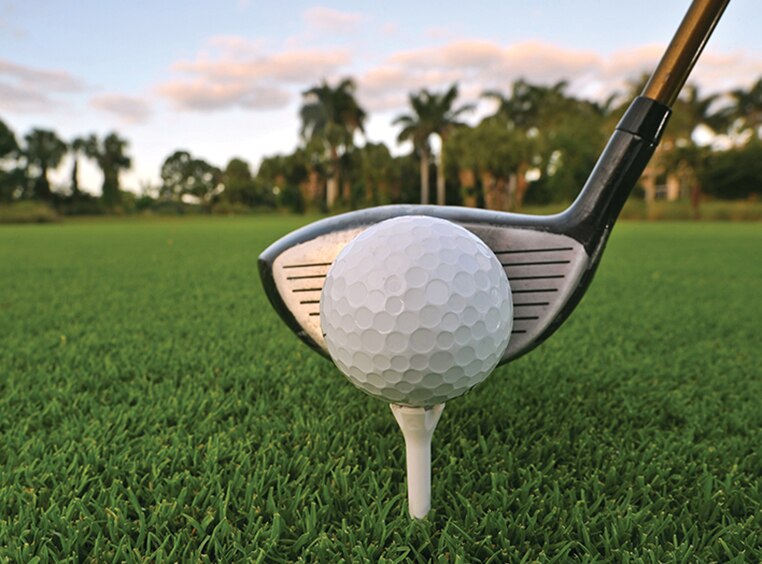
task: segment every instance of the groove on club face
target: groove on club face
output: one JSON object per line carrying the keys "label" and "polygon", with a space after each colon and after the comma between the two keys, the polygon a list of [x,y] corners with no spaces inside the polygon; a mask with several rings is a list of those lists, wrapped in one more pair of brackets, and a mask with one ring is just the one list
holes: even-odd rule
{"label": "groove on club face", "polygon": [[[551,334],[558,324],[554,322],[564,315],[566,306],[590,264],[590,260],[581,244],[567,236],[536,230],[464,222],[460,224],[480,237],[495,253],[510,280],[514,309],[512,335],[501,363],[511,360],[529,351]],[[268,269],[272,276],[270,285],[266,284],[270,299],[287,322],[304,341],[324,355],[328,355],[320,324],[320,296],[325,279],[332,263],[346,244],[369,226],[363,226],[323,234],[285,249],[275,257]],[[290,319],[284,314],[287,310],[292,315]]]}

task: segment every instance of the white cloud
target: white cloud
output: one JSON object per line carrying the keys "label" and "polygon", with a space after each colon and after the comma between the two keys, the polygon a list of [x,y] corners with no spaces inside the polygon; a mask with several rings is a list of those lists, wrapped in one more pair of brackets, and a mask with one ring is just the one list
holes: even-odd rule
{"label": "white cloud", "polygon": [[[182,110],[207,111],[240,108],[267,110],[283,108],[299,99],[300,92],[324,79],[332,81],[351,72],[357,77],[359,102],[370,112],[399,111],[407,107],[409,94],[424,88],[437,91],[457,82],[460,86],[461,102],[475,102],[482,91],[495,89],[507,92],[513,82],[520,78],[539,84],[551,84],[568,79],[570,94],[603,100],[613,93],[628,91],[629,84],[654,68],[662,52],[662,46],[648,45],[616,52],[605,56],[589,50],[569,48],[546,42],[532,41],[508,44],[482,40],[462,39],[447,42],[442,45],[397,51],[372,65],[357,69],[354,53],[348,48],[311,48],[289,46],[279,51],[268,50],[263,42],[232,36],[211,38],[194,60],[177,62],[173,67],[175,76],[158,87],[157,92]],[[762,74],[762,61],[741,52],[719,54],[705,53],[693,74],[693,81],[702,85],[702,92],[709,92],[741,85]],[[325,13],[313,8],[312,15]]]}
{"label": "white cloud", "polygon": [[55,104],[49,97],[32,89],[23,88],[16,85],[0,81],[0,107],[12,112],[24,112],[47,111],[53,108]]}
{"label": "white cloud", "polygon": [[[520,78],[539,84],[552,84],[561,80],[569,80],[569,93],[602,100],[614,93],[626,91],[642,74],[652,72],[663,52],[663,46],[649,45],[621,51],[605,56],[586,50],[572,49],[548,43],[535,41],[504,45],[488,41],[460,39],[435,47],[426,47],[394,53],[382,64],[358,76],[358,98],[372,111],[394,110],[403,108],[407,103],[407,94],[425,88],[433,91],[442,90],[455,82],[459,82],[462,101],[474,101],[480,92],[491,88],[507,92],[512,82]],[[718,54],[704,53],[692,76],[692,82],[702,85],[702,92],[707,93],[746,84],[762,74],[762,61],[743,52]]]}
{"label": "white cloud", "polygon": [[6,60],[0,59],[0,76],[5,76],[16,80],[23,86],[32,88],[32,87],[63,92],[74,92],[84,90],[84,84],[81,80],[66,72],[62,71],[35,68],[27,66],[16,64]]}
{"label": "white cloud", "polygon": [[176,109],[206,112],[240,107],[257,110],[268,110],[282,108],[289,103],[291,96],[288,91],[274,86],[261,86],[243,81],[224,83],[216,83],[205,80],[195,80],[193,81],[172,81],[165,83],[158,88],[158,93],[172,101]]}
{"label": "white cloud", "polygon": [[107,94],[94,97],[90,101],[90,105],[95,108],[106,112],[116,116],[126,123],[130,124],[143,123],[149,120],[152,112],[149,104],[142,98],[117,94]]}
{"label": "white cloud", "polygon": [[230,58],[203,59],[190,62],[179,62],[174,67],[176,71],[203,76],[216,80],[252,80],[257,81],[270,80],[301,84],[306,77],[323,76],[334,71],[340,66],[349,62],[349,54],[343,50],[295,50],[275,54]]}
{"label": "white cloud", "polygon": [[48,111],[55,108],[61,102],[53,98],[59,94],[70,94],[84,90],[85,86],[84,82],[69,73],[62,71],[36,68],[14,63],[4,59],[0,59],[0,107],[13,111],[23,112]]}
{"label": "white cloud", "polygon": [[238,37],[217,37],[209,40],[207,49],[194,60],[177,62],[172,69],[181,75],[158,86],[157,92],[172,102],[177,109],[207,111],[239,107],[258,110],[278,109],[286,106],[298,91],[338,72],[340,68],[349,64],[351,60],[349,51],[340,49],[291,49],[274,53],[265,52],[263,43]]}

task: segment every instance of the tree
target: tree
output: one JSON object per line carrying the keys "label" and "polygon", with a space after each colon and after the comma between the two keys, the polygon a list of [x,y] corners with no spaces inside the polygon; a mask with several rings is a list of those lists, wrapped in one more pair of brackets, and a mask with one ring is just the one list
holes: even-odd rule
{"label": "tree", "polygon": [[515,129],[508,129],[491,120],[486,120],[476,128],[477,140],[473,149],[480,149],[484,156],[478,161],[481,174],[486,208],[512,210],[521,209],[523,193],[520,192],[520,184],[517,172],[521,168],[522,164],[528,162],[534,149],[532,142],[523,131]]}
{"label": "tree", "polygon": [[719,199],[735,199],[758,198],[762,195],[762,140],[752,139],[743,146],[733,147],[725,151],[717,151],[706,153],[706,166],[698,168],[701,184],[706,187],[706,192]]}
{"label": "tree", "polygon": [[475,146],[475,128],[464,127],[456,130],[452,135],[446,148],[448,165],[457,176],[462,204],[468,207],[476,207],[483,203],[483,194],[479,193],[478,177],[482,156],[480,152],[481,148]]}
{"label": "tree", "polygon": [[79,157],[87,154],[88,138],[76,137],[71,142],[69,145],[69,151],[71,152],[73,161],[71,173],[71,192],[73,198],[77,198],[80,196],[81,192],[79,185],[78,171],[79,165]]}
{"label": "tree", "polygon": [[399,171],[387,146],[382,143],[367,143],[358,151],[360,175],[364,193],[364,202],[366,206],[370,206],[391,203],[394,189],[399,183]]}
{"label": "tree", "polygon": [[19,154],[19,148],[13,131],[0,119],[0,201],[5,202],[10,202],[18,188],[19,172],[12,162]]}
{"label": "tree", "polygon": [[213,198],[222,189],[222,171],[218,168],[199,158],[194,158],[188,151],[180,150],[170,155],[163,163],[160,174],[162,181],[162,186],[160,190],[160,196],[177,201],[181,201],[183,196],[190,196],[198,201],[207,209],[210,205]]}
{"label": "tree", "polygon": [[14,154],[18,151],[19,147],[16,140],[15,135],[11,129],[0,119],[0,160]]}
{"label": "tree", "polygon": [[162,184],[159,190],[159,197],[166,199],[180,201],[184,191],[184,182],[186,175],[185,171],[188,164],[192,159],[191,155],[188,151],[178,150],[166,158],[161,167],[160,174]]}
{"label": "tree", "polygon": [[734,118],[739,122],[741,129],[751,130],[755,137],[759,138],[762,125],[762,78],[759,78],[748,90],[738,89],[731,91],[730,96],[734,100],[729,112],[729,117]]}
{"label": "tree", "polygon": [[263,159],[260,165],[257,175],[257,182],[261,184],[262,194],[271,194],[277,196],[281,204],[296,212],[303,212],[308,204],[315,201],[315,184],[311,179],[311,166],[309,152],[304,148],[300,148],[290,155],[277,155]]}
{"label": "tree", "polygon": [[[328,180],[326,195],[328,209],[332,209],[338,196],[339,187],[341,182],[341,167],[340,160],[341,154],[351,151],[354,146],[354,136],[357,131],[364,132],[364,124],[367,114],[359,105],[354,96],[356,87],[353,80],[345,78],[334,88],[324,82],[303,92],[304,102],[300,110],[300,117],[302,122],[301,135],[304,141],[319,140],[325,148],[331,165],[331,174]],[[345,205],[349,204],[350,194],[345,191],[344,195]]]}
{"label": "tree", "polygon": [[698,219],[700,215],[700,202],[702,198],[702,184],[701,179],[706,177],[702,170],[707,162],[707,150],[696,143],[694,135],[698,127],[702,126],[709,129],[714,133],[725,131],[729,128],[732,119],[727,110],[712,111],[719,96],[715,95],[701,97],[699,89],[695,85],[689,84],[683,90],[681,95],[673,105],[673,111],[660,143],[642,176],[641,183],[645,191],[646,202],[649,207],[655,199],[658,185],[666,186],[666,200],[676,200],[685,192],[689,192],[693,216]]}
{"label": "tree", "polygon": [[558,114],[554,122],[549,118],[542,124],[543,132],[538,138],[541,149],[540,167],[541,175],[532,190],[526,194],[526,199],[538,203],[546,203],[552,201],[570,202],[578,195],[591,172],[606,141],[608,131],[605,126],[608,116],[607,107],[569,97],[557,106]]}
{"label": "tree", "polygon": [[257,198],[255,182],[248,163],[242,159],[236,157],[229,161],[222,174],[222,183],[224,187],[222,198],[231,203],[237,203],[249,206],[257,205]]}
{"label": "tree", "polygon": [[[548,125],[554,123],[550,116],[557,113],[556,109],[564,98],[564,91],[566,87],[566,82],[561,81],[549,88],[531,84],[523,80],[518,80],[512,84],[510,95],[505,97],[502,93],[495,91],[488,91],[483,93],[483,97],[495,100],[498,104],[498,108],[491,118],[510,130],[517,130],[523,133],[527,139],[532,139],[536,148],[542,145],[540,135],[546,130]],[[542,156],[533,154],[518,163],[515,173],[515,207],[520,210],[528,185],[526,175],[531,165],[533,160],[543,161]],[[549,153],[546,151],[546,160]]]}
{"label": "tree", "polygon": [[402,129],[398,135],[398,142],[412,141],[414,151],[418,154],[420,161],[420,203],[429,204],[429,172],[430,150],[429,137],[434,133],[429,116],[432,112],[430,107],[432,103],[430,94],[424,90],[416,94],[409,94],[409,101],[413,111],[411,114],[404,114],[396,117],[393,121],[393,125],[401,125]]}
{"label": "tree", "polygon": [[188,175],[187,180],[187,188],[185,193],[199,200],[202,205],[205,209],[209,209],[213,199],[221,190],[222,171],[217,167],[201,159],[193,159],[187,171]]}
{"label": "tree", "polygon": [[37,174],[33,182],[33,193],[36,198],[49,201],[53,199],[47,172],[59,166],[67,149],[66,144],[58,137],[54,131],[35,128],[25,136],[25,143],[24,154],[27,160],[27,167],[36,169]]}
{"label": "tree", "polygon": [[88,157],[93,158],[101,169],[103,174],[102,194],[101,199],[107,207],[113,207],[119,204],[121,199],[121,193],[118,173],[131,167],[131,159],[126,153],[128,141],[119,137],[116,133],[112,132],[101,141],[93,134],[87,138],[85,152]]}
{"label": "tree", "polygon": [[429,138],[433,135],[439,135],[441,142],[440,161],[437,170],[437,203],[443,206],[445,202],[445,168],[444,164],[445,144],[453,128],[463,124],[457,119],[464,113],[473,110],[473,105],[465,105],[454,110],[453,105],[458,95],[458,89],[457,84],[453,84],[448,90],[442,93],[433,93],[425,89],[409,96],[412,113],[400,115],[393,121],[393,125],[402,125],[402,130],[398,137],[398,141],[411,141],[421,160],[420,170],[421,174],[421,202],[427,205],[429,198],[429,182],[428,178],[430,154]]}

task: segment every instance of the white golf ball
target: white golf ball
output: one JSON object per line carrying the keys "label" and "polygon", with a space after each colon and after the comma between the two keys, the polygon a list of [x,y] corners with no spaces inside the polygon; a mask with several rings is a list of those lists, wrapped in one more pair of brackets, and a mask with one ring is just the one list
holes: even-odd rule
{"label": "white golf ball", "polygon": [[327,274],[320,301],[320,321],[329,353],[338,367],[356,387],[382,400],[403,405],[428,407],[461,395],[484,380],[497,365],[508,344],[512,327],[512,298],[508,279],[497,257],[481,240],[469,231],[449,221],[425,216],[405,216],[381,222],[361,233],[342,250]]}

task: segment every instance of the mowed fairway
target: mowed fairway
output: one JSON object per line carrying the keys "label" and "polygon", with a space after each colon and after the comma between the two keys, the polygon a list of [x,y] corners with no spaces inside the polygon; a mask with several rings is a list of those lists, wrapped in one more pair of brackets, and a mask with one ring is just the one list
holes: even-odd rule
{"label": "mowed fairway", "polygon": [[253,218],[75,222],[64,225],[0,227],[0,561],[209,561],[425,561],[519,561],[748,561],[762,561],[762,224],[618,224],[591,290],[566,324],[539,349],[497,372],[468,396],[448,403],[434,437],[432,512],[425,522],[410,522],[406,509],[403,440],[387,406],[356,391],[332,366],[291,335],[270,307],[257,280],[256,256],[269,243],[307,220],[273,215]]}

